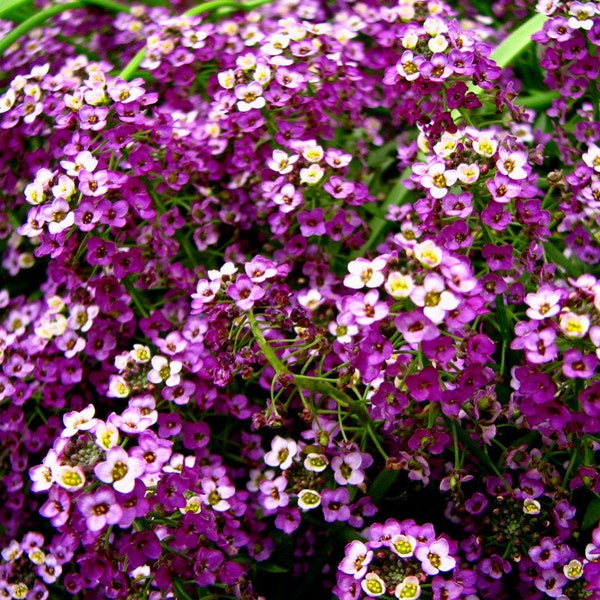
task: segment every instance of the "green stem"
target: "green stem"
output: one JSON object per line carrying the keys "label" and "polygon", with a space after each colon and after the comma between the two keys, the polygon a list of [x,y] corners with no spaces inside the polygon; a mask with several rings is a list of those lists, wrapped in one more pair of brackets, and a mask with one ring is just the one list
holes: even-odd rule
{"label": "green stem", "polygon": [[278,358],[273,349],[269,344],[264,336],[252,311],[248,311],[246,314],[249,325],[256,341],[262,352],[276,372],[277,376],[289,373],[288,369],[279,358]]}
{"label": "green stem", "polygon": [[[387,196],[380,208],[381,212],[387,211],[388,206],[400,206],[406,202],[406,198],[410,191],[404,186],[403,181],[409,178],[412,170],[409,166],[402,173]],[[363,257],[367,251],[372,249],[379,240],[380,242],[380,236],[385,227],[389,222],[385,218],[378,216],[374,216],[369,223],[368,227],[371,233],[369,238],[365,244],[357,251],[352,254],[352,258]]]}
{"label": "green stem", "polygon": [[20,24],[16,27],[0,40],[0,55],[3,55],[6,50],[21,37],[40,25],[51,17],[71,9],[83,8],[85,5],[81,2],[72,2],[56,6],[52,6],[35,14]]}
{"label": "green stem", "polygon": [[453,439],[454,455],[454,468],[457,470],[461,468],[459,441],[457,433],[457,426],[456,421],[452,420],[451,422]]}
{"label": "green stem", "polygon": [[382,446],[376,434],[373,430],[369,422],[366,422],[366,428],[368,433],[372,441],[377,449],[386,462],[389,458],[389,455],[385,451]]}
{"label": "green stem", "polygon": [[6,19],[10,20],[8,16],[11,11],[20,9],[31,3],[31,0],[5,0],[5,4],[0,10],[0,19]]}
{"label": "green stem", "polygon": [[258,345],[267,360],[275,371],[277,377],[285,374],[292,375],[293,379],[294,383],[300,388],[313,392],[322,394],[335,400],[338,404],[347,409],[366,422],[370,421],[370,416],[362,403],[353,400],[344,392],[335,387],[329,383],[313,377],[299,374],[293,375],[289,371],[287,367],[277,356],[275,352],[266,339],[252,311],[248,311],[246,314],[251,330]]}
{"label": "green stem", "polygon": [[231,0],[213,0],[199,5],[183,13],[184,16],[196,16],[205,12],[220,8],[231,8],[234,10],[239,10],[248,11],[262,5],[270,2],[272,0],[254,0],[244,3]]}
{"label": "green stem", "polygon": [[146,48],[144,47],[136,53],[136,54],[119,74],[118,77],[126,81],[130,80],[133,76],[141,63],[144,59],[146,55]]}

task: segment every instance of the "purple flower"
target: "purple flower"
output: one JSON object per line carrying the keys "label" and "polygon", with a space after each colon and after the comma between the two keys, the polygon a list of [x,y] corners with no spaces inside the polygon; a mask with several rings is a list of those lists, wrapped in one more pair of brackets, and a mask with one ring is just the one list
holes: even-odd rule
{"label": "purple flower", "polygon": [[48,499],[44,505],[40,508],[40,514],[49,519],[54,527],[59,528],[66,523],[70,516],[70,508],[71,506],[70,495],[64,490],[55,486],[50,490]]}
{"label": "purple flower", "polygon": [[494,554],[479,561],[479,567],[480,571],[489,577],[497,580],[501,579],[504,575],[512,570],[510,563],[497,554]]}
{"label": "purple flower", "polygon": [[347,309],[355,318],[356,322],[360,325],[367,325],[383,319],[389,314],[389,306],[384,302],[379,300],[379,293],[376,289],[372,289],[365,294],[356,293],[348,300]]}
{"label": "purple flower", "polygon": [[106,121],[109,111],[108,107],[100,106],[95,106],[83,105],[78,112],[78,115],[81,129],[87,130],[98,131],[102,130],[106,125]]}
{"label": "purple flower", "polygon": [[563,354],[563,361],[562,370],[565,376],[567,377],[583,379],[588,379],[593,376],[598,365],[598,360],[595,355],[591,354],[583,355],[579,350],[572,348]]}
{"label": "purple flower", "polygon": [[235,301],[240,310],[251,310],[257,300],[259,300],[264,297],[266,292],[261,286],[254,284],[248,275],[240,275],[233,284],[230,285],[227,290],[228,295]]}
{"label": "purple flower", "polygon": [[419,373],[408,375],[405,381],[410,396],[419,402],[428,401],[439,401],[441,398],[441,388],[439,382],[439,375],[437,371],[434,367],[424,367]]}
{"label": "purple flower", "polygon": [[543,569],[551,569],[560,558],[560,554],[557,541],[547,537],[543,537],[539,545],[533,546],[528,551],[529,556],[534,563]]}
{"label": "purple flower", "polygon": [[224,557],[221,551],[208,548],[202,547],[198,550],[194,564],[194,580],[199,586],[204,587],[214,584],[216,581],[216,571],[224,561]]}
{"label": "purple flower", "polygon": [[367,572],[368,566],[372,561],[374,554],[363,542],[357,540],[348,544],[345,549],[345,556],[339,565],[339,570],[346,574],[351,575],[356,579],[362,579]]}
{"label": "purple flower", "polygon": [[402,334],[406,342],[412,346],[416,346],[421,342],[425,340],[432,340],[438,337],[440,333],[436,325],[428,318],[423,313],[421,308],[408,313],[402,313],[396,318],[395,323],[396,327]]}
{"label": "purple flower", "polygon": [[162,548],[159,540],[154,531],[148,530],[136,532],[130,536],[129,542],[122,547],[121,554],[127,557],[127,567],[129,571],[133,570],[151,560],[152,561],[156,560],[162,555]]}
{"label": "purple flower", "polygon": [[111,264],[113,255],[117,252],[117,247],[115,243],[111,241],[106,241],[96,237],[91,237],[87,242],[87,251],[86,260],[91,265],[107,266]]}
{"label": "purple flower", "polygon": [[282,475],[272,480],[265,479],[259,483],[259,489],[262,495],[259,501],[269,511],[275,510],[281,507],[287,506],[289,502],[289,496],[285,491],[287,484],[287,478],[283,475]]}
{"label": "purple flower", "polygon": [[337,488],[336,490],[324,489],[321,494],[321,504],[325,522],[346,521],[350,518],[350,509],[348,505],[350,499],[350,495],[347,488]]}
{"label": "purple flower", "polygon": [[300,226],[301,232],[304,237],[308,237],[313,235],[320,236],[324,235],[326,232],[323,209],[318,208],[307,212],[304,211],[299,213],[297,217]]}
{"label": "purple flower", "polygon": [[365,473],[361,468],[363,461],[361,453],[357,452],[352,452],[343,456],[334,456],[331,461],[331,466],[334,472],[334,480],[340,485],[358,485],[364,481]]}
{"label": "purple flower", "polygon": [[569,581],[562,571],[558,571],[553,568],[542,570],[541,576],[537,577],[534,581],[536,588],[552,598],[557,598],[563,594],[563,588]]}
{"label": "purple flower", "polygon": [[295,531],[300,526],[302,519],[300,511],[296,508],[285,508],[282,510],[278,510],[275,520],[275,526],[280,530],[289,535]]}
{"label": "purple flower", "polygon": [[104,485],[92,494],[84,495],[78,499],[77,506],[86,520],[86,524],[90,531],[96,532],[101,530],[107,525],[118,524],[123,514],[121,506],[117,503],[113,491]]}

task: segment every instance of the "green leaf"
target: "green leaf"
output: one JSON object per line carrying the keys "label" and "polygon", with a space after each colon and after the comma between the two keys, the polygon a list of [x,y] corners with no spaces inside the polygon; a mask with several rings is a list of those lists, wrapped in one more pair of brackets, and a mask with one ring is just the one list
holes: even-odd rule
{"label": "green leaf", "polygon": [[[410,190],[406,188],[403,182],[406,179],[408,179],[411,173],[411,168],[409,167],[402,172],[384,201],[379,208],[383,213],[387,214],[387,208],[392,205],[400,206],[406,202]],[[378,216],[374,216],[369,223],[369,229],[371,233],[370,237],[360,250],[356,251],[352,254],[351,258],[363,257],[367,251],[373,248],[376,243],[381,240],[381,234],[386,226],[390,222]]]}
{"label": "green leaf", "polygon": [[266,562],[260,564],[260,570],[271,573],[287,573],[290,571],[287,568],[277,565]]}
{"label": "green leaf", "polygon": [[377,476],[370,487],[368,491],[369,496],[375,503],[382,499],[389,489],[394,483],[398,477],[400,471],[383,469]]}
{"label": "green leaf", "polygon": [[177,600],[194,600],[187,592],[183,583],[181,579],[177,577],[173,577],[172,581],[173,587],[173,591]]}
{"label": "green leaf", "polygon": [[490,56],[500,67],[505,68],[512,63],[515,58],[532,42],[531,36],[542,29],[545,22],[550,17],[540,14],[536,14],[517,29],[500,43]]}
{"label": "green leaf", "polygon": [[589,504],[583,519],[582,526],[583,529],[588,529],[594,527],[600,520],[600,496],[595,495]]}
{"label": "green leaf", "polygon": [[562,267],[569,276],[573,278],[579,277],[583,272],[580,266],[569,259],[555,246],[550,242],[544,242],[543,245],[545,254],[550,261]]}

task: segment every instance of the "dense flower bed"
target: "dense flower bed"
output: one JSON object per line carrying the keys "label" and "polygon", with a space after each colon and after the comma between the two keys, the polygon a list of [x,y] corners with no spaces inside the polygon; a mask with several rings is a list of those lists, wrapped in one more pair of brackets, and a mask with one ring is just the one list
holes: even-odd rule
{"label": "dense flower bed", "polygon": [[187,2],[84,0],[69,3],[10,0],[0,6],[0,254],[0,598],[250,599],[359,598],[493,599],[600,598],[600,116],[599,89],[600,3],[556,0],[489,2],[305,0]]}

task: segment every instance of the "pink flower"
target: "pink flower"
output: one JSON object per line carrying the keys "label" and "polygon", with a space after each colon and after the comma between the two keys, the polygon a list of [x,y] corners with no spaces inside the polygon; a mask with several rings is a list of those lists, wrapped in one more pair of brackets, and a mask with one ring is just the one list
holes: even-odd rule
{"label": "pink flower", "polygon": [[529,170],[524,168],[527,164],[527,155],[523,152],[511,152],[501,147],[498,152],[499,156],[496,166],[501,173],[514,180],[519,180],[526,179],[529,175]]}
{"label": "pink flower", "polygon": [[339,570],[346,574],[351,575],[356,579],[362,579],[366,573],[368,565],[371,563],[374,554],[372,550],[369,550],[363,542],[356,540],[347,545],[345,549],[345,556],[339,566]]}
{"label": "pink flower", "polygon": [[106,460],[96,465],[94,469],[94,472],[100,481],[111,484],[115,490],[121,493],[128,493],[132,491],[135,485],[136,478],[142,475],[145,469],[145,462],[138,458],[130,457],[126,451],[119,445],[110,449],[107,454]]}
{"label": "pink flower", "polygon": [[458,178],[458,173],[454,170],[447,170],[444,160],[435,159],[428,163],[417,163],[413,165],[413,172],[418,176],[417,180],[420,185],[427,189],[433,198],[440,199],[447,195],[449,188],[455,184]]}
{"label": "pink flower", "polygon": [[379,294],[377,290],[373,289],[365,294],[357,294],[352,297],[348,303],[348,309],[355,318],[356,322],[360,325],[367,325],[383,319],[389,314],[389,306],[384,302],[379,301]]}
{"label": "pink flower", "polygon": [[560,309],[560,301],[562,297],[562,292],[558,290],[554,290],[546,286],[544,286],[534,293],[530,293],[525,296],[525,303],[530,307],[526,311],[527,316],[531,319],[540,320],[551,317],[559,313]]}
{"label": "pink flower", "polygon": [[82,496],[78,501],[78,507],[82,514],[86,519],[86,524],[89,530],[94,532],[99,531],[107,525],[111,525],[119,523],[123,513],[121,506],[116,501],[114,493],[110,488],[103,486],[92,494]]}
{"label": "pink flower", "polygon": [[333,457],[331,461],[331,466],[334,472],[334,480],[340,485],[358,485],[364,481],[365,473],[361,468],[362,464],[362,455],[358,452],[352,452],[342,457],[340,456]]}
{"label": "pink flower", "polygon": [[414,553],[416,558],[421,561],[421,567],[426,574],[431,575],[436,575],[441,571],[445,572],[453,569],[456,565],[456,561],[453,557],[449,555],[449,545],[447,539],[440,538],[428,544],[418,545]]}

